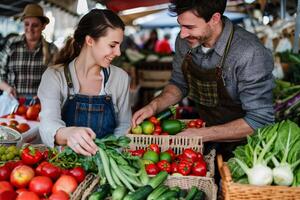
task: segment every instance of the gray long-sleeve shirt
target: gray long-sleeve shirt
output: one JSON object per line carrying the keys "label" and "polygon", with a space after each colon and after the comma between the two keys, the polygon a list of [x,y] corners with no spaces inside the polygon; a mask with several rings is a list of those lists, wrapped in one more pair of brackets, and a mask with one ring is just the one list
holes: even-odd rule
{"label": "gray long-sleeve shirt", "polygon": [[[263,126],[274,122],[274,112],[272,104],[272,90],[274,86],[274,80],[272,72],[274,66],[273,59],[271,52],[264,47],[255,35],[238,26],[234,26],[235,30],[231,46],[223,68],[223,73],[228,93],[237,104],[241,104],[246,113],[244,119],[254,130]],[[195,63],[207,69],[214,68],[220,60],[223,53],[233,25],[231,21],[228,18],[224,17],[224,28],[220,37],[213,48],[206,53],[203,52],[201,46],[192,49],[192,56]],[[185,40],[178,36],[175,45],[176,53],[173,62],[173,69],[170,84],[176,85],[182,92],[183,96],[188,96],[188,88],[181,69],[181,65],[185,55],[190,48]]]}

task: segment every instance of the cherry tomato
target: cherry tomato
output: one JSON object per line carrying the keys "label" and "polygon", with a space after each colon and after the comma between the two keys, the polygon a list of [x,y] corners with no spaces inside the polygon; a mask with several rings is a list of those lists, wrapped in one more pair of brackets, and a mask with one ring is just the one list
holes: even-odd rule
{"label": "cherry tomato", "polygon": [[188,124],[188,128],[195,128],[196,127],[196,123],[193,119],[192,121],[189,121]]}
{"label": "cherry tomato", "polygon": [[161,133],[162,132],[162,128],[158,125],[156,125],[154,131],[155,132]]}
{"label": "cherry tomato", "polygon": [[159,125],[160,123],[156,117],[154,116],[153,116],[149,118],[149,121],[153,123],[155,125]]}
{"label": "cherry tomato", "polygon": [[201,128],[203,125],[203,120],[201,119],[197,119],[195,120],[196,126],[197,128]]}

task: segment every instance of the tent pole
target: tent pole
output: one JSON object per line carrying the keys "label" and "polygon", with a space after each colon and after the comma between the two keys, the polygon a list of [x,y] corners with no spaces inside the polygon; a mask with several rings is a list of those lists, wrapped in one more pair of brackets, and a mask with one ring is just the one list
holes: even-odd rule
{"label": "tent pole", "polygon": [[281,0],[280,7],[280,15],[281,19],[285,19],[286,17],[286,0]]}
{"label": "tent pole", "polygon": [[299,41],[300,25],[300,0],[298,0],[297,9],[296,24],[295,31],[294,42],[293,53],[299,53]]}

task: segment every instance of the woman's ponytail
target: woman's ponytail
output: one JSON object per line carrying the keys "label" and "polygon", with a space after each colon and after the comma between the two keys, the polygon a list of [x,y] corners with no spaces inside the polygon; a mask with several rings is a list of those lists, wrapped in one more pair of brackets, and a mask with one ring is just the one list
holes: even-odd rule
{"label": "woman's ponytail", "polygon": [[68,37],[66,41],[65,45],[60,51],[56,57],[54,64],[61,64],[68,65],[73,59],[79,55],[81,47],[80,46],[75,40],[73,37]]}

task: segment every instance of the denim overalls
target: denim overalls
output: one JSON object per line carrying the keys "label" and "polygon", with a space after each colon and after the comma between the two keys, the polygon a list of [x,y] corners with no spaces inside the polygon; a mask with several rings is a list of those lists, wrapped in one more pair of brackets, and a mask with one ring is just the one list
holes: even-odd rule
{"label": "denim overalls", "polygon": [[[74,90],[70,72],[68,66],[64,66],[64,72],[68,86],[68,97],[62,109],[62,119],[66,124],[67,127],[71,126],[84,127],[88,127],[92,129],[96,134],[96,138],[102,138],[109,134],[113,134],[116,126],[115,112],[112,100],[112,97],[108,95],[90,96],[79,94],[74,94],[70,95],[70,90]],[[109,70],[103,67],[104,79],[104,89],[109,77]]]}

